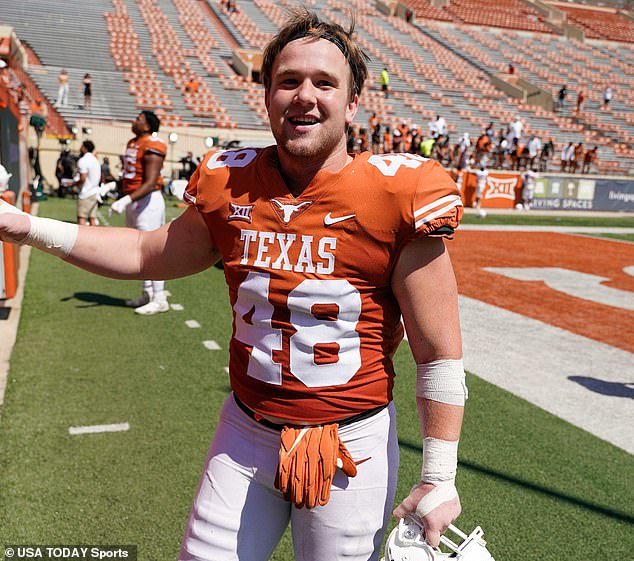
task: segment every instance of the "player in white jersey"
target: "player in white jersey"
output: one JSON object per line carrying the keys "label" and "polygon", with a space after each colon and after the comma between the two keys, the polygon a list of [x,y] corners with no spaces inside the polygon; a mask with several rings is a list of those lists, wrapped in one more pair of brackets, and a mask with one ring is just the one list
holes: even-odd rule
{"label": "player in white jersey", "polygon": [[475,197],[474,208],[476,208],[480,217],[482,209],[481,208],[481,200],[485,190],[486,186],[487,178],[489,173],[483,164],[476,172],[476,176],[477,180],[476,184]]}
{"label": "player in white jersey", "polygon": [[537,172],[532,169],[528,169],[522,177],[523,182],[522,191],[522,205],[524,210],[530,210],[534,195],[536,181],[538,177]]}

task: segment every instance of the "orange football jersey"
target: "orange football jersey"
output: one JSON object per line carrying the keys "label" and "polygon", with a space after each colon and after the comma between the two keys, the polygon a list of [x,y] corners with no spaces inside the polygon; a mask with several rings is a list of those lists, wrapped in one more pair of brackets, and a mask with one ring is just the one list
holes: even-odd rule
{"label": "orange football jersey", "polygon": [[[141,137],[135,137],[128,142],[124,158],[123,183],[123,193],[128,194],[139,188],[143,183],[143,158],[146,153],[157,154],[164,158],[167,152],[167,145],[162,139],[155,135],[145,135]],[[162,183],[162,179],[159,175],[155,189],[160,191]]]}
{"label": "orange football jersey", "polygon": [[299,197],[292,197],[279,172],[275,147],[209,153],[191,178],[183,198],[196,207],[207,224],[213,244],[221,251],[234,319],[230,351],[230,376],[232,389],[249,408],[263,415],[314,424],[337,421],[388,403],[392,398],[394,370],[391,359],[403,336],[399,307],[390,285],[392,273],[402,247],[412,239],[426,235],[450,235],[462,216],[463,208],[458,190],[448,174],[435,162],[409,154],[373,155],[365,151],[338,173],[320,172]]}

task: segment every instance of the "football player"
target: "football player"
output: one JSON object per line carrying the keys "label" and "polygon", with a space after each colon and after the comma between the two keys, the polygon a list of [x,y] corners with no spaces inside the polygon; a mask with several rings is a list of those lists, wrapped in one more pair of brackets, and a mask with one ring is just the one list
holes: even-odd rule
{"label": "football player", "polygon": [[456,283],[444,239],[452,235],[464,211],[456,185],[439,164],[412,154],[347,154],[346,131],[355,117],[367,72],[366,57],[353,39],[353,25],[347,30],[299,9],[265,48],[262,67],[265,101],[276,145],[261,149],[248,148],[207,154],[191,178],[183,198],[190,206],[180,217],[158,230],[142,232],[121,228],[90,229],[9,212],[0,213],[0,237],[40,247],[94,273],[120,278],[174,278],[199,272],[222,258],[234,319],[230,350],[231,393],[225,401],[190,514],[179,560],[268,560],[290,521],[298,561],[377,560],[394,502],[399,458],[392,391],[395,373],[392,358],[403,336],[402,316],[417,366],[416,395],[422,432],[423,454],[421,477],[393,513],[398,517],[412,516],[422,524],[427,542],[437,547],[441,534],[461,511],[454,480],[466,389],[462,361]]}
{"label": "football player", "polygon": [[[156,230],[165,224],[165,204],[161,191],[162,183],[160,174],[167,151],[167,144],[157,135],[161,122],[154,112],[147,110],[142,110],[132,124],[132,132],[136,135],[127,144],[123,160],[123,197],[111,204],[111,211],[120,214],[125,211],[126,226],[143,231]],[[143,292],[140,297],[126,301],[126,305],[135,309],[135,313],[142,315],[151,315],[169,311],[169,307],[164,289],[164,280],[146,280],[143,284]]]}

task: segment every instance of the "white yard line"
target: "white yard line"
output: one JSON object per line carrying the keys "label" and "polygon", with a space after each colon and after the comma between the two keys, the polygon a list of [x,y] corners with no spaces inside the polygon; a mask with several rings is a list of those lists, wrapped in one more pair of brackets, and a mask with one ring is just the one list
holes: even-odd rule
{"label": "white yard line", "polygon": [[72,435],[76,435],[91,434],[109,432],[121,432],[128,431],[130,427],[128,423],[110,424],[87,426],[69,427],[68,431]]}

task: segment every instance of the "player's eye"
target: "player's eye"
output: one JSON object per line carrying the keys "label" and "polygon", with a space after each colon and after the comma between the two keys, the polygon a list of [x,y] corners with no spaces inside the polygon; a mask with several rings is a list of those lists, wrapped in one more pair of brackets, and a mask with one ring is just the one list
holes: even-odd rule
{"label": "player's eye", "polygon": [[287,78],[281,79],[278,83],[278,87],[285,88],[289,88],[296,87],[298,83],[298,80],[294,78],[288,77]]}

